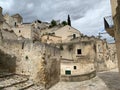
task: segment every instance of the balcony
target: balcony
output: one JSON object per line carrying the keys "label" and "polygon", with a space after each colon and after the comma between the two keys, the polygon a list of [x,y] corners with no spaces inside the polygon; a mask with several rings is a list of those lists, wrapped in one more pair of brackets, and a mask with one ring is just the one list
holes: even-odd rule
{"label": "balcony", "polygon": [[114,26],[112,16],[106,16],[108,17],[104,17],[104,23],[105,29],[110,36],[114,37],[114,28],[115,30]]}

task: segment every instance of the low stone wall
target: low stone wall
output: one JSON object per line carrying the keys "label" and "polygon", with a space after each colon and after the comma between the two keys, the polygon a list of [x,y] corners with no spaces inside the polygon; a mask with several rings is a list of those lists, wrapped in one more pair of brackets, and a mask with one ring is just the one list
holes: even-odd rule
{"label": "low stone wall", "polygon": [[88,80],[95,77],[96,75],[96,71],[94,71],[92,72],[87,74],[77,75],[62,75],[61,77],[61,81],[70,82],[76,82]]}

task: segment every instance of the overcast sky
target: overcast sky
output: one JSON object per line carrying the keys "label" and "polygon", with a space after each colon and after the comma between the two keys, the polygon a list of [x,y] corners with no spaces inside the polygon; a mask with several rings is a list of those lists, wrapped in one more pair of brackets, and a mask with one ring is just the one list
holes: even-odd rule
{"label": "overcast sky", "polygon": [[[73,27],[79,30],[83,33],[88,35],[92,35],[97,36],[98,34],[98,32],[100,32],[104,30],[104,26],[103,17],[112,15],[111,14],[111,11],[110,0],[0,0],[0,7],[1,5],[3,9],[3,13],[4,15],[7,11],[10,15],[17,13],[19,13],[23,16],[24,22],[30,22],[34,20],[38,19],[42,21],[46,21],[50,22],[52,19],[59,20],[65,20],[67,19],[67,15],[69,14],[71,18],[72,24]],[[107,37],[109,37],[110,36],[106,35],[102,35],[109,39],[112,39]]]}

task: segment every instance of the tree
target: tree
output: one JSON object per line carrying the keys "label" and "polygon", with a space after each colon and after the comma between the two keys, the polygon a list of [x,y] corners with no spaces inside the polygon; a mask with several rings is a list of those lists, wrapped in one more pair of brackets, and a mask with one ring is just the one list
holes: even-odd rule
{"label": "tree", "polygon": [[54,20],[52,20],[51,23],[51,27],[53,27],[57,25],[56,21]]}
{"label": "tree", "polygon": [[62,21],[62,23],[60,23],[64,26],[68,24],[66,21]]}
{"label": "tree", "polygon": [[68,26],[69,24],[71,27],[71,22],[69,14],[68,17],[67,21],[68,19]]}

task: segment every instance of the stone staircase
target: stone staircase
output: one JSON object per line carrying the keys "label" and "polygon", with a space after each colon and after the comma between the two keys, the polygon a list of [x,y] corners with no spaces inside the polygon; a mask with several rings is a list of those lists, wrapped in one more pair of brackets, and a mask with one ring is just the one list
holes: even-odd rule
{"label": "stone staircase", "polygon": [[0,73],[0,90],[45,90],[42,86],[38,86],[33,83],[33,81],[29,80],[28,77],[22,75],[18,75],[16,74],[4,72],[5,73],[1,72]]}

